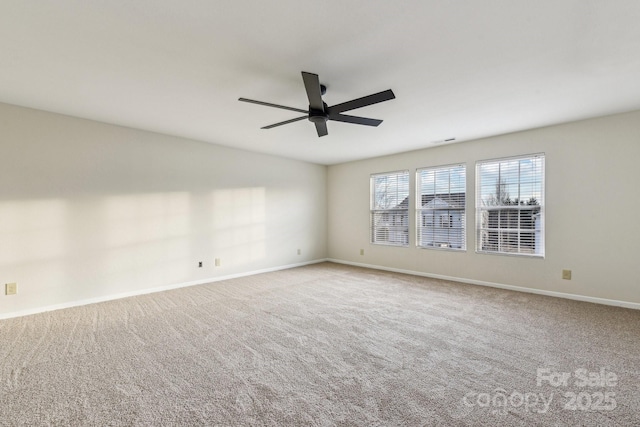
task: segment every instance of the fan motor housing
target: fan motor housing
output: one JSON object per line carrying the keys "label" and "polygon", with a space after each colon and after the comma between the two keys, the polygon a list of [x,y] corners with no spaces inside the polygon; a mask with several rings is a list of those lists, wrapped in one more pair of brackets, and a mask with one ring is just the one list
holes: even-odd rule
{"label": "fan motor housing", "polygon": [[323,111],[310,109],[309,111],[309,115],[308,120],[314,123],[318,123],[325,122],[328,120],[328,114]]}
{"label": "fan motor housing", "polygon": [[326,103],[323,103],[324,109],[325,110],[320,110],[314,109],[309,106],[309,115],[308,120],[314,123],[319,123],[326,122],[328,119],[328,115],[326,111],[328,110],[328,107]]}

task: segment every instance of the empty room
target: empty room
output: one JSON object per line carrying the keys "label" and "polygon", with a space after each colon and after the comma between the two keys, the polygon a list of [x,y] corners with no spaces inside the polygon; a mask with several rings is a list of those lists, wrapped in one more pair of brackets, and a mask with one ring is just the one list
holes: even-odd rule
{"label": "empty room", "polygon": [[640,179],[640,3],[634,0],[452,1],[391,2],[355,0],[246,2],[145,0],[25,2],[0,1],[0,426],[638,426],[640,420],[640,198],[636,193]]}

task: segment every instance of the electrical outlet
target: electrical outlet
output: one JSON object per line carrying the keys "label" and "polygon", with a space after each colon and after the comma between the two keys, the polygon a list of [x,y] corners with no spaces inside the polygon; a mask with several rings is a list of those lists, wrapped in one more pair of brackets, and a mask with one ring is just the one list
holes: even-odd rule
{"label": "electrical outlet", "polygon": [[364,255],[364,249],[360,249],[360,255]]}
{"label": "electrical outlet", "polygon": [[8,295],[13,295],[17,294],[17,283],[7,283],[5,286],[5,294]]}
{"label": "electrical outlet", "polygon": [[567,280],[571,280],[572,276],[572,271],[570,270],[565,269],[563,270],[562,271],[562,279]]}
{"label": "electrical outlet", "polygon": [[297,249],[297,255],[301,255],[301,249]]}
{"label": "electrical outlet", "polygon": [[199,269],[201,267],[203,267],[203,263],[201,260],[199,263],[198,261],[198,265]]}
{"label": "electrical outlet", "polygon": [[215,258],[215,265],[216,267],[220,267],[221,265],[221,259],[219,258]]}

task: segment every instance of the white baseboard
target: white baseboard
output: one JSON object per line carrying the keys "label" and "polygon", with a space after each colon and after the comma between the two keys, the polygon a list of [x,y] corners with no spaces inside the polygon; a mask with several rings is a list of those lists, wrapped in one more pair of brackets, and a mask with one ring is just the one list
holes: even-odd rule
{"label": "white baseboard", "polygon": [[124,298],[176,289],[243,277],[309,265],[329,261],[326,259],[319,259],[298,263],[267,268],[222,276],[209,278],[145,289],[81,300],[24,310],[6,313],[0,313],[0,320],[24,316],[68,308],[109,301]]}
{"label": "white baseboard", "polygon": [[433,274],[410,270],[400,269],[376,265],[353,262],[342,260],[329,258],[328,261],[336,263],[399,273],[452,281],[515,291],[542,295],[581,301],[612,306],[616,306],[633,309],[640,310],[640,303],[629,302],[625,301],[600,298],[581,295],[558,292],[503,284],[456,277]]}
{"label": "white baseboard", "polygon": [[363,263],[352,262],[343,260],[329,258],[327,259],[319,259],[310,261],[227,275],[145,289],[64,303],[19,311],[0,314],[0,320],[86,305],[141,295],[198,285],[282,270],[329,261],[340,264],[413,275],[497,288],[581,301],[640,310],[640,303],[616,300],[530,288],[449,276],[440,275]]}

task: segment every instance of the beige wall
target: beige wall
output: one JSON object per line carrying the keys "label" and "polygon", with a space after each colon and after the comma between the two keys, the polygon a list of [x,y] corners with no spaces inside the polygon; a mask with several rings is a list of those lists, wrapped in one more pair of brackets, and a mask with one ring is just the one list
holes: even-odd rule
{"label": "beige wall", "polygon": [[[0,285],[0,316],[27,312],[54,306],[119,295],[312,261],[326,257],[326,167],[59,115],[0,104]],[[18,282],[18,295],[4,296],[4,283]],[[221,258],[221,267],[214,267],[214,258]]]}
{"label": "beige wall", "polygon": [[[0,317],[96,299],[100,299],[302,263],[325,258],[460,279],[636,303],[640,303],[639,197],[636,190],[640,179],[640,111],[344,164],[326,167],[2,104],[0,106],[0,284],[18,282],[18,295],[0,297]],[[371,173],[456,163],[467,163],[468,208],[467,252],[416,249],[414,236],[408,249],[369,244],[369,177]],[[542,259],[476,254],[474,229],[475,161],[539,152],[546,153],[546,258]],[[572,269],[572,281],[561,280],[561,269]],[[214,258],[221,258],[222,266],[214,267]]]}
{"label": "beige wall", "polygon": [[[464,280],[522,287],[545,291],[640,303],[640,112],[633,112],[473,141],[338,165],[329,167],[328,184],[329,257],[337,260],[449,277]],[[467,164],[467,252],[441,251],[415,248],[415,235],[407,249],[369,244],[369,177],[372,173],[409,169],[413,175],[416,168],[457,163]],[[542,259],[482,254],[475,253],[474,215],[475,197],[475,161],[535,153],[546,153],[546,258]],[[561,280],[561,269],[572,269],[572,281]],[[410,215],[411,230],[415,230],[414,217]],[[359,250],[365,249],[365,255],[361,257]]]}

